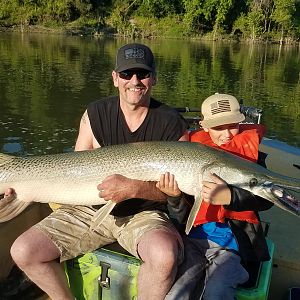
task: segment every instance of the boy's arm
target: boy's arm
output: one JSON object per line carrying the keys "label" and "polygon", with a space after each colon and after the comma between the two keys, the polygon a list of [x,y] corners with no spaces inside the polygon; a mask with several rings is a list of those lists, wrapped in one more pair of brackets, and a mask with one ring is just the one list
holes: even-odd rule
{"label": "boy's arm", "polygon": [[262,211],[270,209],[274,204],[271,202],[259,196],[257,196],[246,190],[233,186],[229,184],[228,186],[231,192],[231,199],[230,204],[226,205],[224,205],[224,208],[235,211],[244,211],[248,210],[255,211]]}
{"label": "boy's arm", "polygon": [[181,195],[176,197],[172,197],[168,196],[167,201],[167,206],[170,218],[177,221],[180,224],[185,224],[189,213],[191,208],[191,204],[187,201],[186,196],[188,196],[183,193]]}
{"label": "boy's arm", "polygon": [[180,224],[185,223],[189,209],[184,193],[179,190],[177,182],[174,175],[167,172],[160,176],[160,180],[157,182],[156,187],[161,191],[167,195],[167,207],[169,212],[169,216]]}
{"label": "boy's arm", "polygon": [[231,185],[226,183],[223,179],[219,177],[215,174],[211,174],[211,181],[203,181],[202,192],[202,196],[205,201],[211,204],[216,205],[223,205],[227,209],[234,211],[261,211],[266,210],[272,207],[273,203],[261,197],[255,195],[248,191]]}

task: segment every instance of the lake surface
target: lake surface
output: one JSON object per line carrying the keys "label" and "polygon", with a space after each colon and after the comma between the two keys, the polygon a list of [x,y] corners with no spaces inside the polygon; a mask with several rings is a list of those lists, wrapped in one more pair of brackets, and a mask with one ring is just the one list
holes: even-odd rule
{"label": "lake surface", "polygon": [[[71,151],[74,145],[81,116],[89,102],[110,95],[117,94],[117,90],[112,86],[111,73],[113,67],[117,48],[131,40],[56,35],[34,34],[0,33],[0,152],[22,155],[30,155]],[[224,43],[177,40],[143,40],[142,42],[151,47],[156,57],[158,72],[158,83],[152,92],[155,98],[176,107],[199,107],[204,99],[215,92],[233,94],[239,99],[244,99],[244,105],[255,106],[263,109],[262,123],[266,124],[268,129],[267,136],[284,141],[291,145],[300,147],[300,48],[288,46]]]}
{"label": "lake surface", "polygon": [[[117,49],[130,40],[36,34],[14,34],[0,33],[0,152],[22,155],[31,155],[72,151],[75,142],[80,119],[88,103],[109,95],[117,94],[117,90],[113,87],[111,76]],[[156,56],[158,71],[158,83],[152,93],[157,99],[177,107],[200,107],[203,100],[215,92],[232,94],[243,100],[245,105],[262,108],[264,112],[262,122],[267,125],[268,131],[267,136],[300,148],[300,47],[269,45],[253,45],[230,43],[206,43],[198,41],[174,40],[144,40],[140,41],[150,46]],[[285,248],[290,241],[284,242],[282,235],[294,241],[298,240],[298,232],[293,233],[290,229],[299,226],[294,224],[295,220],[280,211],[274,218],[270,234],[278,249]],[[275,278],[270,296],[273,299],[279,299],[279,295],[291,284],[297,285],[299,277],[293,273],[295,278],[292,282],[289,268],[285,274],[278,262],[280,268],[274,270]],[[272,231],[286,224],[286,228],[278,232],[279,239]],[[282,222],[277,222],[279,215]],[[288,282],[283,285],[283,278]],[[14,236],[10,228],[10,235]]]}

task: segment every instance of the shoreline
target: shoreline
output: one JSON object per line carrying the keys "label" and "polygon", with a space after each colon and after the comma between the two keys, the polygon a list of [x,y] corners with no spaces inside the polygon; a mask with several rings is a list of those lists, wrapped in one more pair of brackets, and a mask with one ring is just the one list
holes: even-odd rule
{"label": "shoreline", "polygon": [[51,34],[58,35],[81,36],[89,36],[97,38],[104,37],[128,38],[137,39],[150,39],[148,40],[157,39],[165,39],[192,40],[215,42],[245,43],[250,44],[270,44],[284,46],[300,46],[300,39],[296,40],[290,40],[287,42],[260,38],[255,40],[242,38],[237,35],[225,34],[219,34],[217,38],[213,38],[212,32],[202,36],[179,37],[157,36],[152,35],[150,36],[142,36],[133,34],[129,35],[121,34],[112,31],[112,29],[106,28],[99,30],[95,27],[85,26],[70,26],[69,27],[67,23],[66,26],[56,27],[47,27],[43,25],[29,25],[23,26],[19,25],[7,26],[0,26],[0,33],[28,33]]}

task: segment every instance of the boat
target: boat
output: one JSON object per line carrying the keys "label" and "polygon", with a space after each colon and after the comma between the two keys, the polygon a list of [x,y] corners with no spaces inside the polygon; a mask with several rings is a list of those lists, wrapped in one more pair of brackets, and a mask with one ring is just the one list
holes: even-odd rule
{"label": "boat", "polygon": [[[300,241],[298,237],[299,219],[275,207],[270,210],[260,214],[265,223],[265,228],[271,260],[255,266],[250,281],[245,285],[238,288],[237,295],[237,300],[254,299],[264,300],[269,299],[280,300],[288,294],[292,295],[297,293],[297,286],[300,286]],[[120,300],[135,299],[137,294],[136,285],[136,277],[140,263],[138,259],[132,256],[116,243],[68,261],[65,265],[65,270],[72,290],[77,300],[97,300],[101,299]],[[300,178],[300,149],[274,139],[263,138],[260,147],[260,157],[263,164],[269,169],[278,173],[292,177]],[[15,230],[16,224],[23,224],[16,228],[18,234],[49,213],[49,207],[45,204],[33,204],[15,219],[1,225],[0,232],[4,236],[7,231],[11,232],[10,226]],[[0,270],[2,270],[2,281],[0,272],[0,299],[6,300],[15,299],[37,299],[38,297],[33,298],[27,290],[18,289],[11,297],[6,295],[6,298],[1,295],[1,289],[7,284],[7,278],[3,278],[3,274],[12,268],[8,249],[13,241],[11,237],[6,240],[4,249],[0,253]],[[247,117],[245,122],[260,123],[262,111],[256,108],[241,106],[242,111]],[[189,115],[195,113],[199,113],[199,109],[188,108],[177,108],[190,123],[192,129],[198,125],[199,117]],[[46,296],[40,295],[42,291],[36,291],[41,299],[50,299]]]}
{"label": "boat", "polygon": [[[67,262],[65,268],[71,288],[77,300],[96,300],[100,299],[105,300],[123,300],[136,299],[137,295],[137,275],[140,263],[140,260],[129,254],[116,243],[78,257]],[[248,281],[237,289],[236,300],[258,300],[279,299],[280,292],[277,291],[278,287],[281,292],[288,289],[291,285],[300,284],[296,282],[287,283],[288,286],[280,285],[272,279],[272,271],[276,268],[285,266],[288,279],[293,271],[296,278],[300,278],[300,239],[298,242],[299,253],[293,258],[289,252],[289,247],[282,246],[278,246],[279,252],[274,251],[280,243],[281,235],[288,232],[285,227],[277,226],[277,216],[267,212],[264,218],[265,232],[266,236],[270,233],[267,241],[271,260],[252,266],[250,272],[250,277]],[[263,138],[259,151],[259,163],[271,170],[281,174],[296,178],[300,178],[300,149],[288,145],[279,141]],[[262,116],[262,110],[251,107],[241,106],[241,110],[246,116],[246,122],[259,124]],[[192,129],[197,128],[199,123],[199,116],[185,116]],[[199,112],[199,109],[185,107],[176,109],[183,114]],[[299,221],[296,217],[288,216],[293,220],[295,229]],[[279,256],[284,253],[284,260]],[[293,266],[293,269],[288,269],[288,265]],[[279,214],[284,215],[280,209]],[[297,241],[296,235],[294,240]]]}

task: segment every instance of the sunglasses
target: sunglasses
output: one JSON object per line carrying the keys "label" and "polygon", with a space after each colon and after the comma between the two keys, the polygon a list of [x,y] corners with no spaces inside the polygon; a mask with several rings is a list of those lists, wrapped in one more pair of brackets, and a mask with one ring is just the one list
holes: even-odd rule
{"label": "sunglasses", "polygon": [[150,77],[151,73],[152,72],[144,69],[133,70],[129,69],[130,70],[125,70],[118,73],[120,78],[127,80],[129,80],[133,77],[134,73],[136,75],[138,80],[142,80]]}

